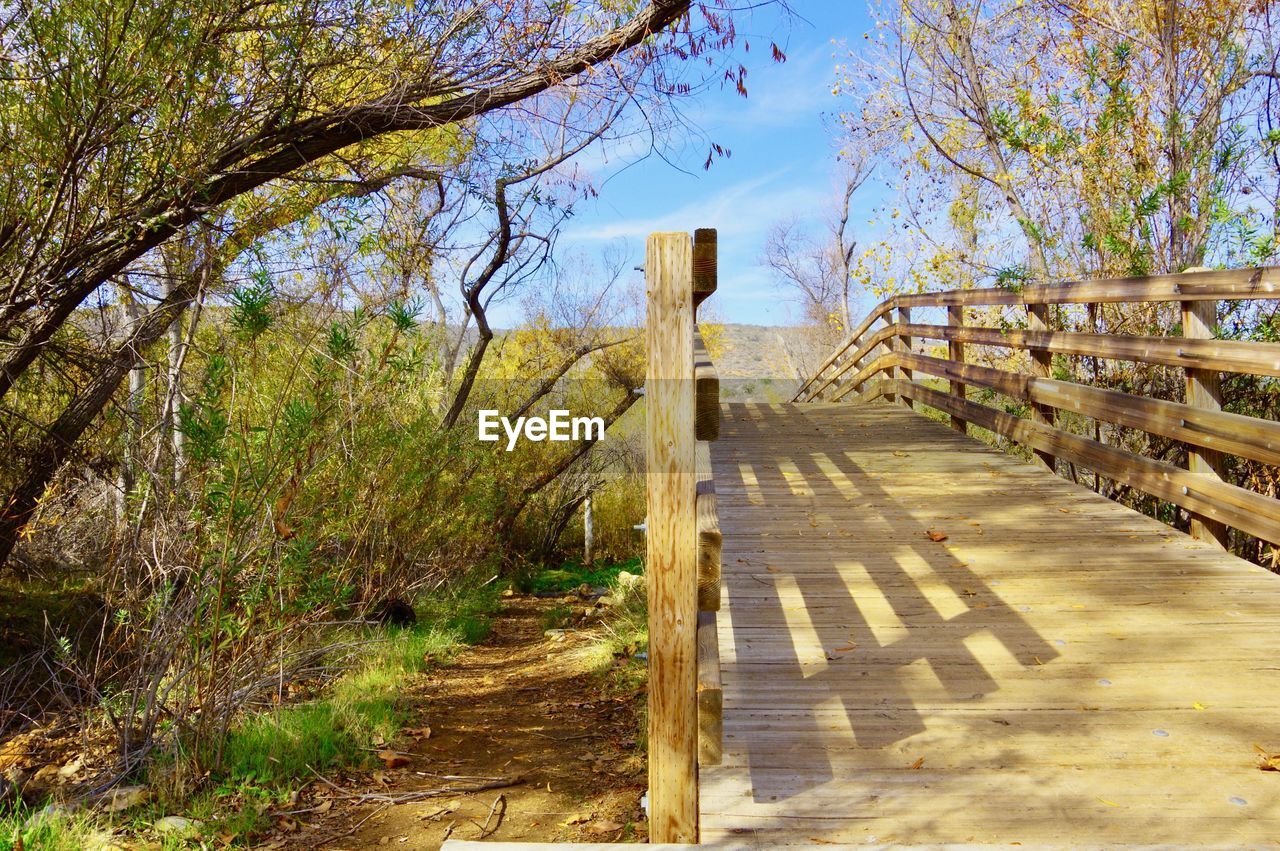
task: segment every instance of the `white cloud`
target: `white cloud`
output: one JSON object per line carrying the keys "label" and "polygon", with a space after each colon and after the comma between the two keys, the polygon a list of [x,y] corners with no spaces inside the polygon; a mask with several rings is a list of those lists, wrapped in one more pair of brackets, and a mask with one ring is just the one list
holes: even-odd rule
{"label": "white cloud", "polygon": [[830,190],[827,186],[797,183],[790,166],[727,186],[706,197],[686,203],[660,215],[569,228],[561,235],[560,246],[571,250],[613,241],[625,241],[636,255],[643,253],[643,242],[650,233],[662,231],[689,231],[698,226],[716,227],[719,232],[719,272],[721,284],[716,299],[719,314],[725,321],[770,324],[794,322],[794,311],[759,260],[768,229],[778,220],[791,216],[818,217],[829,202]]}
{"label": "white cloud", "polygon": [[741,237],[763,234],[773,222],[788,215],[811,213],[822,207],[826,193],[811,186],[785,185],[767,188],[791,169],[785,168],[769,174],[743,181],[724,188],[703,199],[688,202],[658,216],[620,221],[567,229],[562,235],[562,242],[610,241],[620,239],[644,239],[650,233],[660,231],[687,230],[699,226],[716,226],[722,236]]}

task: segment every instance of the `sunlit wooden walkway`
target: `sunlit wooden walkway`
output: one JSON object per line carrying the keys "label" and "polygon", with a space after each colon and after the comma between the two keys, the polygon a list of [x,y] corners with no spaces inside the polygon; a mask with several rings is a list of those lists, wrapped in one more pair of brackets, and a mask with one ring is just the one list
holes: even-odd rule
{"label": "sunlit wooden walkway", "polygon": [[727,404],[712,455],[723,539],[723,599],[718,629],[724,688],[723,764],[700,770],[701,842],[746,841],[763,848],[787,844],[838,843],[1273,846],[1280,842],[1280,773],[1259,771],[1255,744],[1280,752],[1280,578],[899,406]]}

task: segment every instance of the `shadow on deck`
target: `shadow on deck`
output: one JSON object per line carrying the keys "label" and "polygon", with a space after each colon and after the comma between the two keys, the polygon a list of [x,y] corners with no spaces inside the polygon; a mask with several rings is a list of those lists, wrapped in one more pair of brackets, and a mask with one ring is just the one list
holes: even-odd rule
{"label": "shadow on deck", "polygon": [[752,839],[760,846],[817,842],[1193,844],[1260,844],[1280,837],[1280,776],[1257,771],[1254,742],[1280,751],[1280,671],[1268,633],[1280,625],[1280,580],[1258,568],[897,406],[726,404],[720,440],[712,448],[724,542],[721,653],[724,682],[724,761],[700,776],[702,841]]}

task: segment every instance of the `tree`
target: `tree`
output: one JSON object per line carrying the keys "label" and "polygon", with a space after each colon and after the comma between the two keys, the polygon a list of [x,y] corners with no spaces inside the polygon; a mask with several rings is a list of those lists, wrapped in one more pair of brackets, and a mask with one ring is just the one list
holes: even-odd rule
{"label": "tree", "polygon": [[1277,38],[1270,21],[1272,4],[1217,3],[1210,0],[1167,0],[1136,6],[1111,0],[988,2],[902,0],[879,7],[880,33],[871,61],[855,61],[845,76],[857,103],[844,117],[850,138],[879,138],[896,153],[904,204],[925,214],[904,237],[937,243],[948,222],[939,214],[958,195],[978,203],[968,222],[979,230],[981,244],[939,246],[951,259],[964,255],[976,275],[1038,280],[1173,271],[1234,255],[1262,263],[1274,250],[1276,179],[1265,102],[1277,56]]}
{"label": "tree", "polygon": [[762,263],[771,269],[779,283],[794,292],[808,321],[819,327],[835,331],[837,337],[848,333],[853,327],[850,304],[857,241],[850,224],[852,197],[872,173],[868,159],[859,159],[846,164],[841,174],[840,187],[826,223],[826,230],[819,238],[805,232],[798,218],[775,222],[766,238]]}
{"label": "tree", "polygon": [[[543,92],[568,92],[577,99],[630,98],[644,85],[659,98],[685,90],[675,79],[681,58],[704,55],[733,37],[727,1],[706,9],[700,27],[685,21],[689,0],[656,0],[642,7],[608,2],[571,7],[524,0],[375,7],[362,2],[192,3],[160,0],[141,6],[70,0],[28,10],[12,8],[2,26],[8,74],[0,91],[0,115],[8,141],[0,149],[0,267],[8,284],[0,317],[0,400],[5,400],[36,361],[60,355],[58,334],[91,295],[187,228],[224,216],[240,198],[263,191],[268,198],[281,179],[319,169],[318,193],[365,182],[357,175],[337,182],[332,173],[347,165],[346,154],[410,132],[439,131],[520,106]],[[28,448],[0,519],[0,562],[6,558],[52,476],[144,351],[171,327],[198,291],[200,276],[190,276],[162,296],[117,344],[76,354],[97,362],[92,381],[76,390]],[[280,208],[268,201],[263,218]]]}

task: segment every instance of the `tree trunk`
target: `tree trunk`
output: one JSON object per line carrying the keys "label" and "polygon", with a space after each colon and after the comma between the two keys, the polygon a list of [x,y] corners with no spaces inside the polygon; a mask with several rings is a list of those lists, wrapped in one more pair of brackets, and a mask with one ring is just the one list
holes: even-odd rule
{"label": "tree trunk", "polygon": [[[181,375],[190,344],[184,333],[183,314],[178,314],[168,329],[168,385],[163,420],[172,452],[172,484],[175,488],[181,484],[186,465],[185,439],[179,421],[178,413],[187,400],[182,387]],[[190,320],[191,336],[195,333],[199,317],[199,301],[197,301]],[[174,285],[171,281],[166,287],[166,296],[173,292]],[[207,274],[207,270],[202,269],[199,274]]]}
{"label": "tree trunk", "polygon": [[0,510],[0,567],[5,564],[22,530],[34,515],[49,482],[72,452],[76,441],[104,408],[128,373],[140,365],[142,352],[160,338],[191,301],[196,286],[194,281],[183,280],[161,303],[134,326],[129,334],[104,361],[99,372],[65,409],[32,452],[24,458],[22,482],[11,494],[5,507]]}
{"label": "tree trunk", "polygon": [[585,500],[583,506],[584,540],[584,557],[583,566],[589,569],[594,561],[593,545],[594,543],[593,536],[592,499],[588,496]]}
{"label": "tree trunk", "polygon": [[[146,387],[146,372],[145,367],[140,357],[135,359],[133,367],[128,371],[128,391],[124,405],[125,420],[121,448],[121,461],[117,482],[116,503],[116,522],[122,525],[128,521],[128,502],[137,482],[138,463],[141,456],[141,407]],[[122,322],[122,338],[127,341],[131,336],[143,314],[143,310],[127,287],[119,287],[119,293]]]}
{"label": "tree trunk", "polygon": [[[591,449],[597,441],[593,439],[584,440],[542,472],[540,476],[528,485],[517,495],[509,498],[495,522],[495,537],[500,540],[507,538],[513,529],[516,520],[531,500],[535,496],[553,482]],[[625,396],[603,418],[606,430],[634,404],[638,398],[632,388],[624,387]]]}

